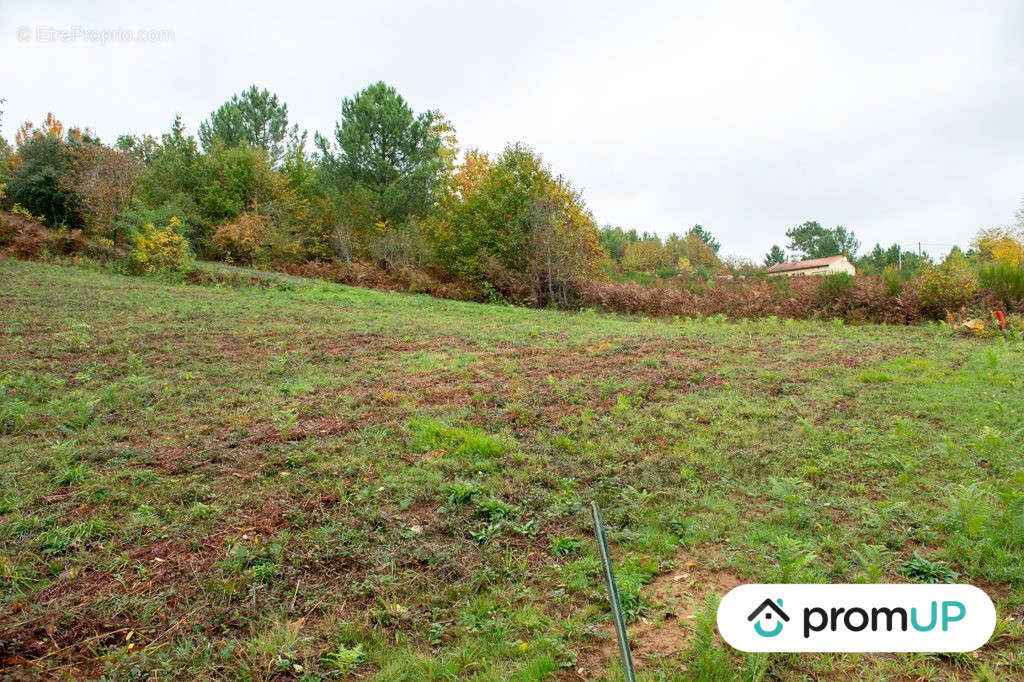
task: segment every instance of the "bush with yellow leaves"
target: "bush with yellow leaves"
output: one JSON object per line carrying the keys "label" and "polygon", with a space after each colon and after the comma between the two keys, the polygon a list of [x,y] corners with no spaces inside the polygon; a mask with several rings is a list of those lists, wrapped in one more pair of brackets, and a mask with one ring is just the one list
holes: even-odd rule
{"label": "bush with yellow leaves", "polygon": [[187,240],[175,230],[181,223],[176,217],[172,217],[167,226],[158,229],[152,224],[147,224],[142,231],[132,237],[132,249],[128,256],[127,270],[135,274],[184,270],[189,258],[189,246]]}
{"label": "bush with yellow leaves", "polygon": [[225,260],[243,263],[250,263],[264,259],[271,235],[271,227],[267,216],[253,212],[242,212],[235,220],[221,225],[214,230],[213,240],[217,256]]}
{"label": "bush with yellow leaves", "polygon": [[925,309],[937,315],[942,315],[959,310],[973,299],[978,289],[978,282],[974,267],[966,258],[958,254],[951,254],[942,265],[929,267],[921,274],[919,290],[921,301]]}
{"label": "bush with yellow leaves", "polygon": [[1024,231],[1007,228],[991,228],[980,230],[973,243],[983,261],[994,261],[998,263],[1004,263],[1014,266],[1024,266]]}

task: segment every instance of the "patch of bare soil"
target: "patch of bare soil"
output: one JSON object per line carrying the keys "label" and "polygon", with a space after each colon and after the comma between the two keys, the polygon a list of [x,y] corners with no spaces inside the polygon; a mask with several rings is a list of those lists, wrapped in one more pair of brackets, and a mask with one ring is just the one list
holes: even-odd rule
{"label": "patch of bare soil", "polygon": [[676,560],[670,573],[659,576],[644,590],[647,601],[651,605],[648,616],[643,617],[633,626],[630,636],[634,656],[639,668],[645,663],[672,656],[688,647],[693,633],[696,616],[711,593],[717,593],[719,598],[744,581],[732,572],[713,569],[704,564],[695,555],[679,555]]}
{"label": "patch of bare soil", "polygon": [[[646,615],[628,627],[629,642],[635,665],[638,670],[655,668],[665,659],[670,659],[689,648],[694,634],[697,615],[710,595],[715,592],[720,597],[745,581],[731,571],[716,569],[705,563],[698,548],[691,548],[675,556],[672,570],[655,578],[643,591],[645,600],[649,605]],[[604,674],[609,662],[619,656],[614,629],[609,625],[609,638],[598,653],[587,661],[583,656],[576,672],[581,679],[594,679]]]}

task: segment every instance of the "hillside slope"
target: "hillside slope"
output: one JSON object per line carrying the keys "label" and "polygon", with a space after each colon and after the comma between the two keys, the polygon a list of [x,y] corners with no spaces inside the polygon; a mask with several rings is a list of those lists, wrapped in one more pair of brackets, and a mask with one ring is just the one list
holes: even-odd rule
{"label": "hillside slope", "polygon": [[602,504],[641,669],[683,679],[696,675],[858,676],[969,677],[984,667],[1005,678],[1024,674],[1020,622],[1011,618],[978,657],[866,656],[747,657],[692,635],[710,615],[704,596],[739,582],[953,579],[984,586],[1007,616],[1024,603],[1024,561],[1014,529],[1024,492],[1021,470],[1024,356],[1020,346],[959,338],[940,326],[896,327],[790,322],[661,321],[478,305],[320,284],[263,289],[183,285],[7,259],[0,266],[0,654],[9,670],[23,677],[158,674],[167,677],[359,676],[391,679],[595,677],[614,667],[614,650],[586,503]]}

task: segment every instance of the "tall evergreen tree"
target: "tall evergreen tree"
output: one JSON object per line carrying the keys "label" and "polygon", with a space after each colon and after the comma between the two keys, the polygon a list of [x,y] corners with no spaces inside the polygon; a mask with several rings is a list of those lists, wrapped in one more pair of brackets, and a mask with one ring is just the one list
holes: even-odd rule
{"label": "tall evergreen tree", "polygon": [[779,245],[773,245],[766,255],[764,261],[764,266],[767,267],[786,262],[786,256],[784,251]]}
{"label": "tall evergreen tree", "polygon": [[209,153],[217,142],[229,147],[245,144],[264,150],[272,164],[276,164],[286,153],[286,138],[297,133],[297,126],[288,127],[288,105],[278,100],[277,96],[265,89],[260,89],[253,85],[248,89],[234,96],[209,115],[209,119],[201,123],[198,131],[199,139],[205,151]]}
{"label": "tall evergreen tree", "polygon": [[428,112],[416,115],[394,88],[381,81],[342,101],[341,120],[335,127],[334,146],[322,136],[316,135],[316,143],[323,160],[323,170],[330,184],[370,210],[377,220],[387,225],[398,225],[412,216],[422,216],[431,205],[435,189],[445,167],[442,151],[442,141],[435,125],[437,114]]}
{"label": "tall evergreen tree", "polygon": [[687,236],[693,236],[698,238],[702,241],[717,255],[720,248],[720,244],[717,239],[714,238],[713,235],[700,224],[696,224],[687,232]]}

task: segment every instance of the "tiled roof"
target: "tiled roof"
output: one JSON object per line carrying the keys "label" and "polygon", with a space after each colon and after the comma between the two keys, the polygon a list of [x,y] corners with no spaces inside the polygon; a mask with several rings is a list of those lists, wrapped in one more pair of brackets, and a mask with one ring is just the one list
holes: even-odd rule
{"label": "tiled roof", "polygon": [[781,263],[768,268],[767,272],[783,272],[824,267],[841,260],[845,260],[845,256],[840,255],[830,257],[820,258],[788,263]]}

